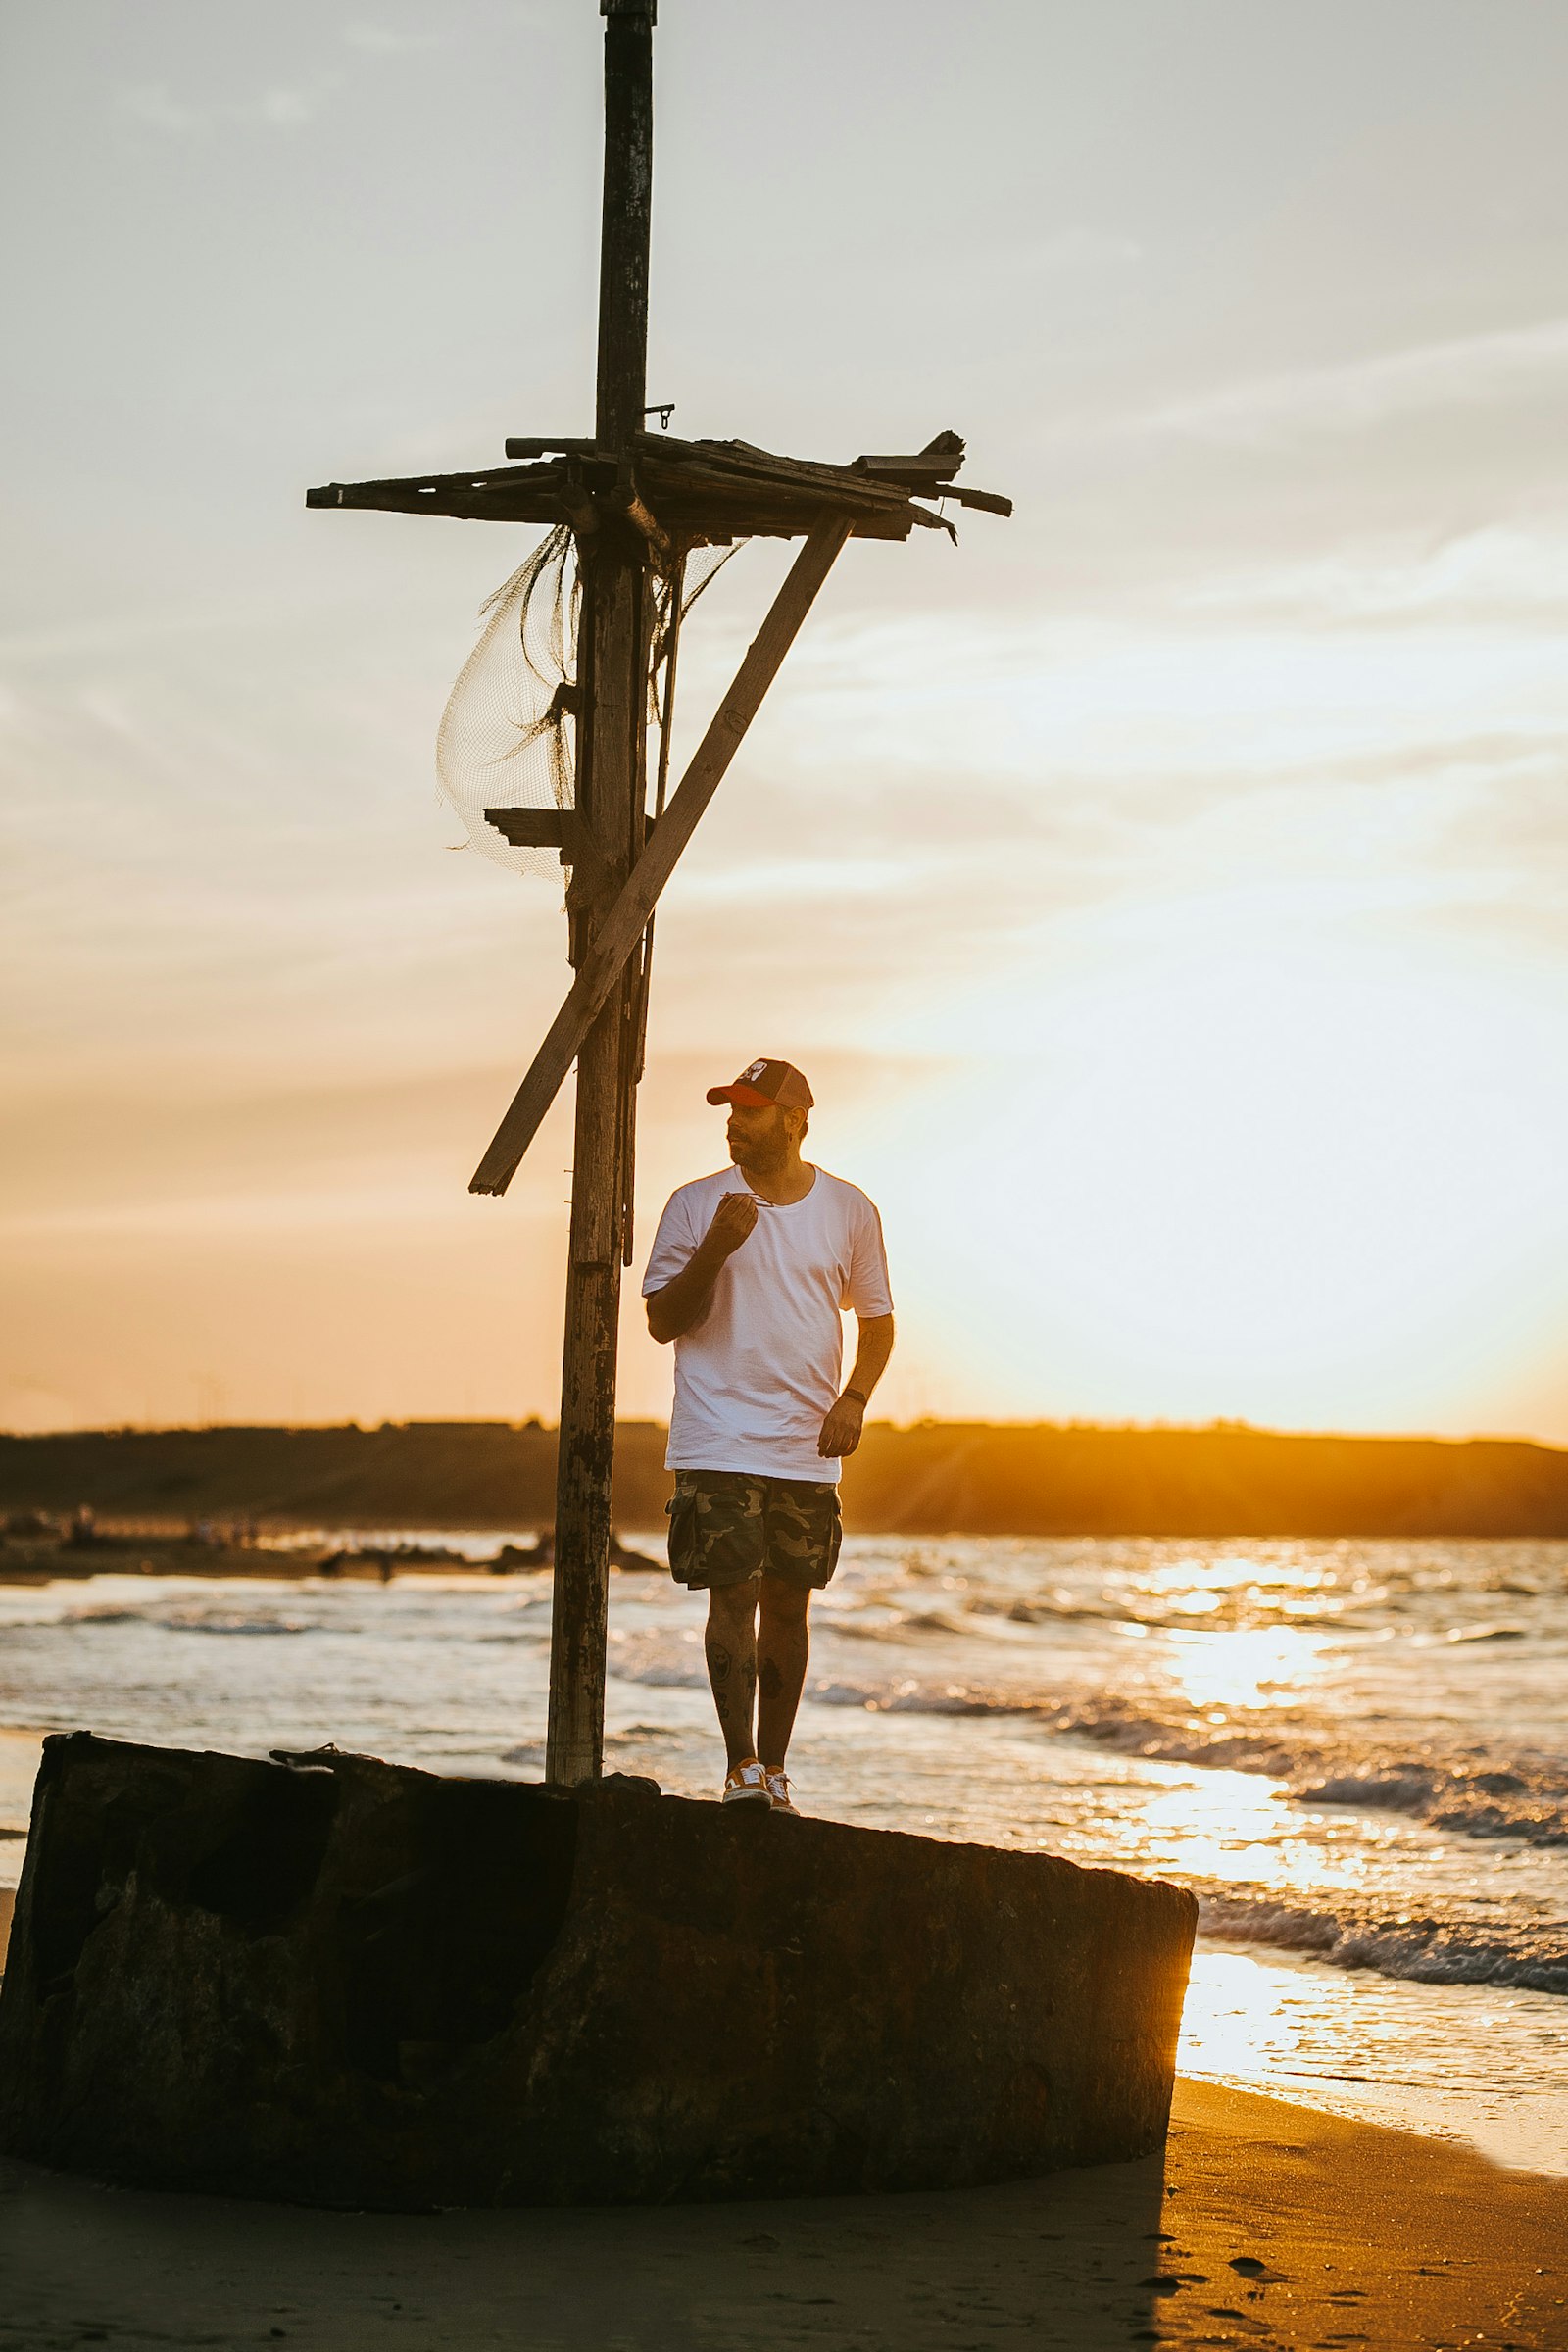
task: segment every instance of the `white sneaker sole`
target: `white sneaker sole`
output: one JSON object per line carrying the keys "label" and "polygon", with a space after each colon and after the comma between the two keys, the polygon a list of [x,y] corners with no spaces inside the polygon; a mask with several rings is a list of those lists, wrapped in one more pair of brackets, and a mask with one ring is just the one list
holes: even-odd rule
{"label": "white sneaker sole", "polygon": [[726,1805],[745,1803],[760,1804],[771,1810],[773,1801],[766,1788],[726,1788],[722,1793],[720,1801]]}

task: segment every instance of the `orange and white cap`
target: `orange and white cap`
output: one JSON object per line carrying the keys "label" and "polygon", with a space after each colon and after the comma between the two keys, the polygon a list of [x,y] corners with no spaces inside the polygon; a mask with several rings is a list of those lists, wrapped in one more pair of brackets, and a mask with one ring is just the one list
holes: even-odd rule
{"label": "orange and white cap", "polygon": [[814,1099],[806,1078],[791,1062],[767,1057],[753,1060],[730,1085],[709,1088],[707,1098],[709,1104],[733,1103],[754,1107],[812,1107]]}

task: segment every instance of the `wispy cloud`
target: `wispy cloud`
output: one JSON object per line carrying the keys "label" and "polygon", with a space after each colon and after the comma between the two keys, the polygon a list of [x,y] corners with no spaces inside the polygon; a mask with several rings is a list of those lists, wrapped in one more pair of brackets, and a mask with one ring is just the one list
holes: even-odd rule
{"label": "wispy cloud", "polygon": [[131,85],[117,92],[115,101],[118,112],[141,126],[172,136],[184,136],[209,128],[209,118],[203,111],[188,106],[175,99],[163,82]]}
{"label": "wispy cloud", "polygon": [[1190,610],[1215,613],[1248,612],[1329,621],[1449,615],[1468,621],[1525,616],[1538,621],[1543,611],[1568,608],[1568,521],[1551,530],[1494,525],[1445,538],[1440,544],[1422,549],[1351,547],[1310,562],[1268,566],[1203,581],[1181,600]]}
{"label": "wispy cloud", "polygon": [[294,130],[314,120],[331,96],[339,76],[323,75],[307,84],[272,84],[246,100],[192,103],[177,96],[162,81],[128,85],[116,92],[114,103],[119,116],[142,128],[170,138],[207,138],[227,125],[248,124],[283,130]]}
{"label": "wispy cloud", "polygon": [[342,37],[347,45],[367,54],[380,56],[400,56],[429,51],[442,45],[441,36],[433,31],[407,31],[361,20],[346,26]]}
{"label": "wispy cloud", "polygon": [[[971,295],[983,288],[985,301],[1016,302],[1020,295],[1039,298],[1094,289],[1102,280],[1123,273],[1144,260],[1145,249],[1135,238],[1120,230],[1075,222],[1055,229],[1000,238],[965,258],[964,280]],[[929,274],[928,258],[917,248],[908,249],[900,267],[908,282],[924,284]]]}
{"label": "wispy cloud", "polygon": [[277,1230],[351,1228],[362,1232],[367,1225],[387,1221],[402,1226],[423,1219],[445,1221],[450,1216],[450,1182],[442,1182],[443,1171],[416,1182],[386,1179],[368,1184],[358,1170],[353,1188],[292,1189],[281,1187],[252,1193],[174,1195],[162,1199],[39,1208],[0,1217],[0,1239],[10,1246],[25,1247],[42,1241],[117,1237],[241,1235],[254,1238]]}
{"label": "wispy cloud", "polygon": [[1309,433],[1364,431],[1418,411],[1480,406],[1534,395],[1561,385],[1568,374],[1568,319],[1549,319],[1531,326],[1432,343],[1332,365],[1265,375],[1144,413],[1129,421],[1135,432],[1181,435],[1223,442],[1271,443]]}
{"label": "wispy cloud", "polygon": [[263,92],[250,111],[253,118],[275,127],[290,128],[302,125],[313,118],[324,102],[329,85],[318,84],[311,87],[276,86]]}

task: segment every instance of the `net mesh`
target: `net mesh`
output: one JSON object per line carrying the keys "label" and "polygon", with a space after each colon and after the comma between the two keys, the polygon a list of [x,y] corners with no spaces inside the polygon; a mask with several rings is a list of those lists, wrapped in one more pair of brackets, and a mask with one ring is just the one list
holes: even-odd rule
{"label": "net mesh", "polygon": [[[575,537],[568,524],[558,525],[480,608],[484,627],[449,697],[437,734],[436,762],[440,789],[462,820],[471,846],[505,867],[562,885],[562,859],[554,848],[513,843],[485,818],[485,809],[502,807],[568,810],[574,807],[579,632],[583,602]],[[703,545],[677,556],[666,574],[655,574],[648,678],[648,719],[663,736],[668,701],[662,686],[682,618],[743,540],[730,545]],[[667,770],[667,746],[661,740],[658,773]]]}

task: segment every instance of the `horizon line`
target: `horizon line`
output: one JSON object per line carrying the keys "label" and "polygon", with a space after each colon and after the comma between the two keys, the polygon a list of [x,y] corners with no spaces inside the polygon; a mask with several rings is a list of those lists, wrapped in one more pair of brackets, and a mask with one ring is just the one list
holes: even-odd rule
{"label": "horizon line", "polygon": [[[906,1435],[953,1430],[1120,1436],[1254,1437],[1294,1443],[1527,1446],[1546,1452],[1568,1453],[1568,1446],[1531,1434],[1473,1432],[1460,1436],[1424,1431],[1360,1431],[1280,1428],[1223,1416],[1204,1422],[979,1417],[926,1415],[904,1421],[869,1421],[865,1428]],[[557,1435],[560,1423],[533,1414],[517,1420],[500,1416],[362,1420],[285,1421],[125,1422],[33,1431],[0,1429],[0,1444],[55,1443],[74,1439],[277,1434],[359,1434],[372,1437],[391,1432],[454,1432],[479,1430]],[[617,1417],[615,1429],[667,1432],[668,1423],[652,1416]]]}

